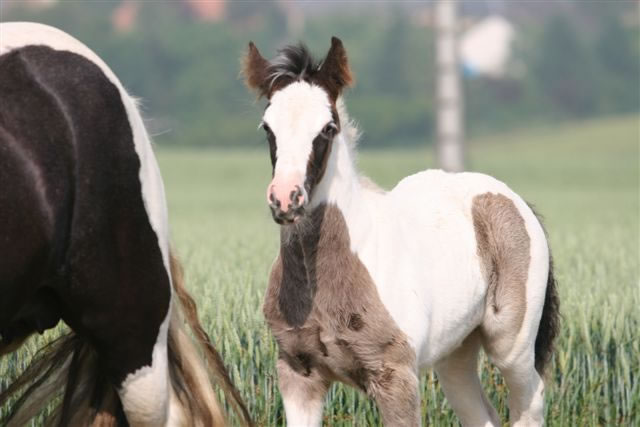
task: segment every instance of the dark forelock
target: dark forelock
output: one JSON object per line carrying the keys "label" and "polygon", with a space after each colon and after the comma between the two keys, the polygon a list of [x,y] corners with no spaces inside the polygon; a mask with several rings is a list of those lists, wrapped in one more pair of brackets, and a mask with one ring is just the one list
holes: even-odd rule
{"label": "dark forelock", "polygon": [[295,81],[303,80],[307,81],[311,81],[320,69],[322,62],[314,58],[303,43],[286,46],[279,50],[277,55],[270,63],[267,74],[267,78],[272,90],[281,88]]}

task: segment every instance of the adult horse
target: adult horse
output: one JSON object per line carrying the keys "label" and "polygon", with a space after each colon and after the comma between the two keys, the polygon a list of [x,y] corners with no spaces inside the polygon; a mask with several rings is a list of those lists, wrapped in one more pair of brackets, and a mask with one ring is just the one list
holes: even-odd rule
{"label": "adult horse", "polygon": [[[0,356],[17,348],[30,334],[54,327],[61,319],[73,330],[42,349],[19,378],[0,392],[0,406],[15,396],[12,408],[0,424],[22,425],[62,392],[64,398],[48,420],[58,425],[118,425],[147,426],[174,425],[221,425],[224,421],[207,369],[213,369],[228,397],[247,422],[249,417],[219,358],[198,320],[195,304],[183,286],[180,266],[170,252],[166,204],[159,170],[138,109],[110,69],[91,50],[67,34],[47,26],[30,23],[4,23],[0,25],[0,256]],[[193,342],[187,332],[190,327],[197,339]]]}
{"label": "adult horse", "polygon": [[477,372],[477,355],[481,345],[501,371],[509,389],[510,418],[513,426],[540,425],[543,421],[543,369],[550,356],[557,327],[557,300],[550,255],[544,230],[531,208],[501,181],[478,173],[452,174],[433,169],[405,178],[390,192],[384,192],[357,173],[354,160],[357,131],[348,118],[340,95],[352,80],[342,42],[333,37],[330,50],[322,61],[315,61],[303,45],[285,47],[273,61],[267,61],[251,42],[244,66],[247,85],[269,100],[262,119],[269,146],[274,175],[266,194],[275,221],[281,225],[281,249],[272,269],[263,311],[279,345],[278,376],[289,425],[314,425],[321,422],[323,398],[332,381],[339,380],[360,388],[376,400],[385,424],[414,426],[420,424],[419,368],[434,366],[448,400],[464,425],[501,425],[498,415],[483,393]]}

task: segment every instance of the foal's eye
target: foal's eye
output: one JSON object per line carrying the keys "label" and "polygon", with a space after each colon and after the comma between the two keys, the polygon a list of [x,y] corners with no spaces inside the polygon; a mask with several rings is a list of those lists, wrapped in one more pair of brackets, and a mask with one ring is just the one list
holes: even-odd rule
{"label": "foal's eye", "polygon": [[325,137],[329,139],[332,138],[337,130],[337,126],[332,122],[330,122],[322,129],[321,134]]}

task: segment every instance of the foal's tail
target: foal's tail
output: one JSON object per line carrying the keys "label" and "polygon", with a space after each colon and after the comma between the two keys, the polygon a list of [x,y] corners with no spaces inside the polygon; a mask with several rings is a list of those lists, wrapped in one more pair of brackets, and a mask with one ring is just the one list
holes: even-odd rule
{"label": "foal's tail", "polygon": [[[535,342],[535,368],[542,377],[544,370],[551,357],[553,350],[553,343],[558,333],[559,325],[559,299],[557,293],[557,283],[554,274],[554,269],[552,256],[549,250],[549,266],[545,297],[541,318]],[[537,217],[542,227],[542,220],[540,215],[534,209],[530,204],[529,206]]]}
{"label": "foal's tail", "polygon": [[[104,373],[97,353],[89,341],[73,332],[67,332],[39,350],[23,373],[3,391],[0,387],[0,426],[21,427],[51,404],[48,415],[43,415],[44,423],[51,426],[65,426],[88,425],[104,427],[123,427],[128,425],[119,396],[115,388]],[[168,357],[171,386],[171,403],[179,413],[184,425],[208,427],[225,425],[224,412],[220,408],[212,382],[211,373],[243,424],[252,425],[250,416],[238,392],[231,382],[221,358],[198,320],[196,305],[184,287],[182,269],[176,258],[171,254],[171,273],[175,296],[170,321],[168,339]],[[3,415],[1,409],[8,406],[12,407]],[[189,337],[189,328],[195,338]]]}

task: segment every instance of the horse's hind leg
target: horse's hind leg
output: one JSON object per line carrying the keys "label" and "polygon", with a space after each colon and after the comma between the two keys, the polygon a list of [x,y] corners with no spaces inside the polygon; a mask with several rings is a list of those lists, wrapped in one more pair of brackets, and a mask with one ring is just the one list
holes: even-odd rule
{"label": "horse's hind leg", "polygon": [[[157,300],[146,300],[136,297],[137,309],[116,309],[117,316],[107,315],[103,312],[93,314],[108,320],[109,325],[101,323],[87,333],[100,343],[97,347],[100,359],[109,380],[117,392],[129,425],[134,426],[159,426],[168,425],[169,418],[177,415],[172,413],[172,395],[170,387],[168,348],[168,330],[171,314],[165,304],[157,305]],[[160,321],[156,316],[150,315],[151,310],[163,316]],[[154,291],[161,293],[160,288]],[[109,306],[103,306],[106,311]]]}
{"label": "horse's hind leg", "polygon": [[156,426],[167,425],[171,415],[171,400],[169,372],[168,368],[167,337],[167,331],[170,315],[169,313],[167,319],[160,325],[156,342],[150,351],[151,359],[149,364],[142,364],[146,362],[138,361],[139,368],[129,373],[120,384],[118,391],[129,424],[133,426]]}
{"label": "horse's hind leg", "polygon": [[483,390],[478,376],[477,363],[477,358],[480,346],[480,336],[478,331],[473,331],[465,340],[460,347],[436,365],[435,369],[439,380],[449,403],[464,426],[497,426],[501,424],[496,411],[487,398]]}
{"label": "horse's hind leg", "polygon": [[[69,302],[70,311],[64,320],[79,334],[90,339],[98,354],[100,366],[118,394],[129,424],[133,426],[159,426],[166,425],[170,410],[171,396],[168,349],[168,332],[170,320],[171,288],[170,273],[164,261],[154,234],[149,238],[128,241],[120,249],[121,258],[112,263],[88,262],[76,263],[71,285],[64,300]],[[101,251],[109,261],[115,252],[108,245],[77,251],[82,254]],[[138,230],[138,236],[144,231]]]}

